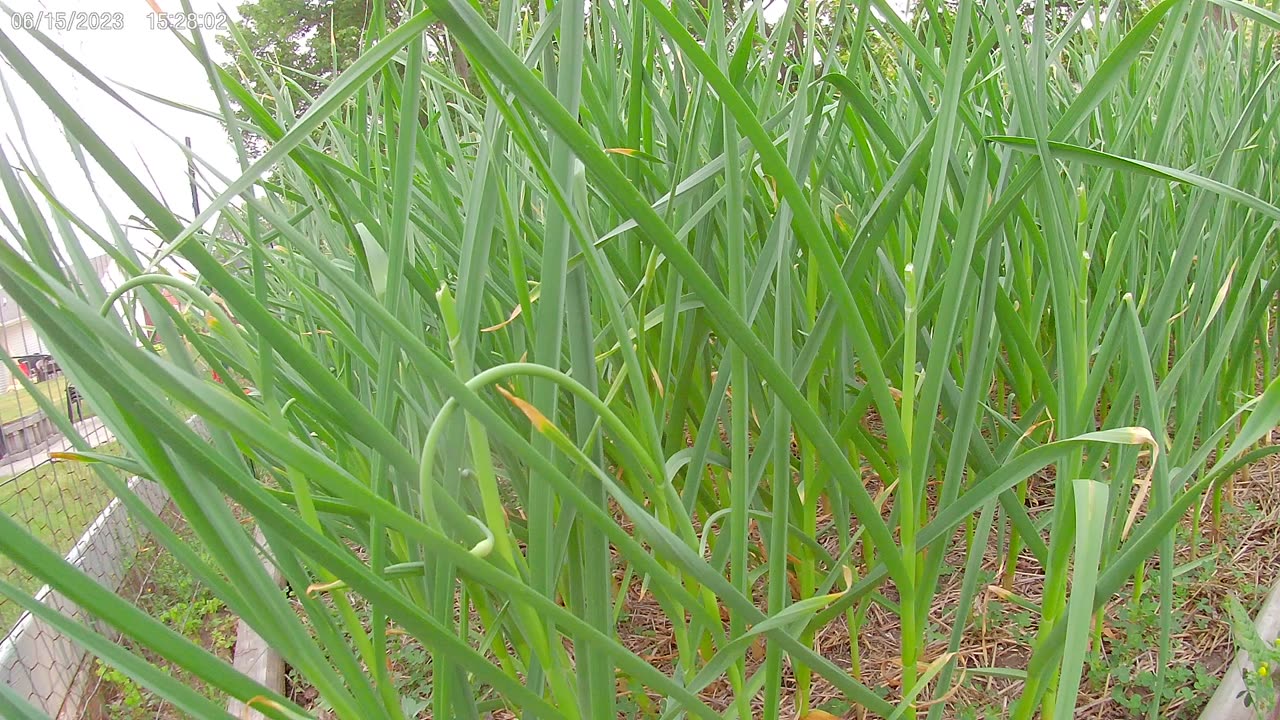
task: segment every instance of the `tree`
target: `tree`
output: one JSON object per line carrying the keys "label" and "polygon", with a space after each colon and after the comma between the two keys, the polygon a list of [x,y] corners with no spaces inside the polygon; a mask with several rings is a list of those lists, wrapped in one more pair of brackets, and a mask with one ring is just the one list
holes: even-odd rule
{"label": "tree", "polygon": [[[279,112],[267,81],[280,85],[279,78],[285,78],[304,92],[289,92],[290,114],[302,114],[333,79],[358,58],[365,44],[365,33],[374,17],[375,8],[381,5],[386,29],[394,28],[403,19],[405,12],[403,0],[250,0],[238,6],[239,19],[235,24],[245,47],[229,34],[220,35],[217,40],[232,60],[222,66],[233,75],[268,109]],[[247,130],[242,134],[247,150],[256,157],[264,151],[263,137]],[[254,66],[255,62],[266,71],[266,78]],[[237,113],[244,120],[246,115],[241,108]]]}
{"label": "tree", "polygon": [[[237,26],[253,56],[260,62],[273,65],[313,97],[319,94],[333,77],[349,66],[360,55],[365,30],[372,20],[376,5],[382,4],[387,28],[392,28],[402,20],[405,8],[400,0],[385,0],[381,4],[370,0],[253,0],[240,5]],[[268,95],[250,66],[249,59],[231,36],[220,36],[219,42],[233,60],[224,67],[246,80],[259,97]]]}
{"label": "tree", "polygon": [[[282,75],[306,93],[289,92],[292,113],[302,113],[336,76],[349,67],[360,55],[366,44],[366,34],[380,5],[385,32],[393,29],[407,17],[406,0],[249,0],[240,5],[236,28],[243,38],[244,47],[229,34],[218,36],[218,42],[232,59],[222,67],[235,76],[269,109],[277,110],[267,81],[254,66],[255,62],[264,68],[273,83]],[[470,68],[460,46],[449,40],[443,24],[433,23],[427,30],[431,55],[427,61],[451,66],[461,83],[477,94],[481,91],[471,80]],[[497,24],[500,0],[479,0],[480,11],[491,24]],[[263,151],[262,138],[246,131],[244,138],[250,152],[256,156]],[[521,12],[530,12],[535,0],[517,0]]]}

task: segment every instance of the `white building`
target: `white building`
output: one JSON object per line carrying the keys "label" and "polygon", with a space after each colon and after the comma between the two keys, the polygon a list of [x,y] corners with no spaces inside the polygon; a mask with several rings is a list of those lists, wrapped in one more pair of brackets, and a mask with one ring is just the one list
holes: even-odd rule
{"label": "white building", "polygon": [[[9,356],[15,358],[49,353],[49,349],[39,336],[33,324],[18,304],[4,292],[0,290],[0,345]],[[117,287],[123,282],[123,275],[112,259],[106,255],[101,255],[90,260],[100,282],[108,292]],[[11,391],[18,383],[5,364],[0,363],[0,393]]]}

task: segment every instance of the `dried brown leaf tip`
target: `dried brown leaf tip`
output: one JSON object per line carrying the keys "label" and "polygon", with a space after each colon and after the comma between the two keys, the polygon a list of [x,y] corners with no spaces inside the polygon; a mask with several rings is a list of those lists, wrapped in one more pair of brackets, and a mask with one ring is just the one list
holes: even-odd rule
{"label": "dried brown leaf tip", "polygon": [[545,433],[548,429],[552,427],[552,423],[535,407],[526,401],[516,396],[502,386],[496,386],[497,391],[525,415],[530,421],[538,432]]}
{"label": "dried brown leaf tip", "polygon": [[325,583],[315,583],[308,586],[305,592],[307,596],[312,597],[320,593],[345,588],[347,584],[340,580],[337,580]]}
{"label": "dried brown leaf tip", "polygon": [[521,315],[524,306],[517,305],[509,315],[507,319],[499,323],[481,329],[480,332],[488,333],[497,331],[505,327],[511,323]]}
{"label": "dried brown leaf tip", "polygon": [[240,718],[248,718],[253,716],[253,709],[259,708],[285,712],[291,716],[295,716],[295,713],[288,712],[281,704],[272,699],[262,695],[257,695],[246,701],[241,712]]}
{"label": "dried brown leaf tip", "polygon": [[650,153],[637,149],[621,147],[615,147],[613,148],[606,148],[605,152],[654,163],[661,163],[662,159]]}

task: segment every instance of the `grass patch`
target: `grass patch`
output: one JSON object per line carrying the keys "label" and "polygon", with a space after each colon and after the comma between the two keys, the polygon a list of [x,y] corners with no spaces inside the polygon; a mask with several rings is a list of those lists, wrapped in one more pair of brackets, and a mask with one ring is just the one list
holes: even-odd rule
{"label": "grass patch", "polygon": [[[44,544],[64,553],[74,545],[85,529],[110,501],[113,496],[92,470],[84,464],[64,461],[45,463],[29,471],[0,482],[0,511],[13,518]],[[0,556],[0,577],[29,592],[37,591],[44,583],[16,567],[8,557]],[[8,601],[0,601],[0,624],[6,631],[21,614],[21,609]],[[121,449],[117,441],[98,446],[94,452],[119,454]]]}
{"label": "grass patch", "polygon": [[[7,423],[35,413],[39,410],[38,401],[23,386],[19,385],[0,395],[0,423]],[[43,395],[64,411],[66,406],[66,390],[69,380],[65,375],[58,375],[35,386]],[[85,417],[90,415],[86,407]]]}

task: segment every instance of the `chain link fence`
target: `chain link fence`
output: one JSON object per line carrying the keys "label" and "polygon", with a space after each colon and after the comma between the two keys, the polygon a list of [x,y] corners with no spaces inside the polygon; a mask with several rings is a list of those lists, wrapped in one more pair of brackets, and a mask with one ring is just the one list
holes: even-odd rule
{"label": "chain link fence", "polygon": [[[237,638],[237,619],[221,601],[134,522],[98,472],[107,467],[59,458],[61,454],[78,448],[62,431],[69,421],[74,431],[95,453],[113,455],[122,452],[115,438],[50,353],[19,306],[0,291],[0,351],[13,361],[0,363],[0,510],[71,564],[141,610],[230,663]],[[54,625],[0,593],[0,682],[55,720],[165,720],[185,717],[170,705],[89,654]],[[187,674],[116,633],[108,624],[75,606],[5,555],[0,555],[0,582],[60,614],[109,637],[221,703],[227,700]],[[128,482],[133,494],[161,518],[179,537],[190,541],[193,533],[160,486],[107,468]],[[107,266],[97,258],[94,269],[102,274]]]}
{"label": "chain link fence", "polygon": [[[0,509],[23,525],[27,531],[47,545],[63,554],[70,552],[84,533],[113,499],[110,491],[89,467],[81,463],[44,459],[34,467],[0,481]],[[36,593],[41,584],[7,558],[0,556],[0,579],[28,593]],[[9,599],[0,597],[0,626],[11,629],[22,613],[21,609]]]}
{"label": "chain link fence", "polygon": [[[77,433],[98,453],[115,454],[120,446],[43,345],[16,303],[0,292],[0,343],[25,379],[0,362],[0,509],[35,537],[102,584],[136,602],[149,583],[155,560],[138,558],[140,546],[145,552],[147,541],[95,470],[85,463],[58,459],[58,453],[75,449],[72,441],[59,430],[62,418],[69,420]],[[86,718],[104,680],[95,663],[78,645],[7,597],[0,596],[0,680],[52,718]],[[61,597],[7,557],[0,555],[0,580],[62,614],[105,631],[106,627]],[[131,483],[135,493],[155,511],[164,509],[169,499],[157,485],[137,479]]]}
{"label": "chain link fence", "polygon": [[[111,453],[114,448],[114,437],[83,399],[38,336],[27,317],[13,300],[0,292],[0,343],[32,386],[28,388],[7,364],[0,364],[0,508],[47,545],[63,553],[70,551],[87,527],[111,501],[110,492],[91,469],[80,463],[58,461],[50,455],[74,449],[71,441],[62,434],[51,410],[71,421],[76,431],[98,451]],[[0,557],[0,578],[30,593],[39,589],[30,576],[18,570],[9,559]],[[0,597],[0,632],[7,634],[22,612],[12,602]],[[42,398],[51,408],[40,407]]]}

